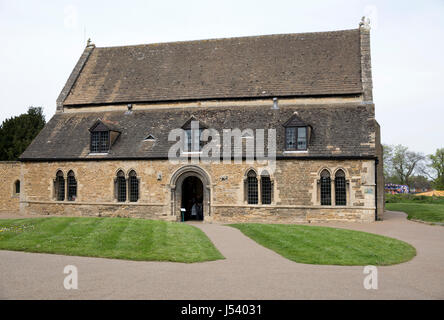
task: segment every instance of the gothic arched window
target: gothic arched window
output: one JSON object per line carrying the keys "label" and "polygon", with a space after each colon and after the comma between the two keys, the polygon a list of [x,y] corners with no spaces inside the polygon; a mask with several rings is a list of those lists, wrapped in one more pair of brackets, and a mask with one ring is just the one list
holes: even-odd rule
{"label": "gothic arched window", "polygon": [[117,200],[119,202],[126,202],[127,197],[127,193],[126,180],[124,172],[120,170],[117,174],[116,182]]}
{"label": "gothic arched window", "polygon": [[266,171],[261,174],[261,203],[264,204],[271,204],[272,202],[272,183],[269,175]]}
{"label": "gothic arched window", "polygon": [[135,171],[133,169],[129,174],[129,194],[130,202],[137,202],[139,199],[139,180]]}
{"label": "gothic arched window", "polygon": [[335,175],[335,204],[338,205],[342,205],[340,206],[346,205],[346,187],[345,174],[343,170],[338,170]]}
{"label": "gothic arched window", "polygon": [[77,197],[77,183],[74,172],[72,171],[73,170],[69,171],[67,178],[67,189],[68,193],[67,198],[68,196],[68,201],[75,201]]}
{"label": "gothic arched window", "polygon": [[256,173],[254,170],[250,170],[247,175],[247,200],[248,204],[258,204],[258,181]]}
{"label": "gothic arched window", "polygon": [[54,185],[55,195],[55,199],[58,201],[64,201],[65,199],[65,181],[63,172],[60,170],[59,170],[56,175],[55,183]]}
{"label": "gothic arched window", "polygon": [[328,170],[323,170],[321,173],[320,185],[321,197],[321,205],[331,205],[331,181],[330,174]]}

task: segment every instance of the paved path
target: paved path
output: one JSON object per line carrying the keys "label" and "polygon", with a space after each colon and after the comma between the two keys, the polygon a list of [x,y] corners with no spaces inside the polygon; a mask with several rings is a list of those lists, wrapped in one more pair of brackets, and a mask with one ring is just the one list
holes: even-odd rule
{"label": "paved path", "polygon": [[[365,290],[363,286],[363,267],[320,266],[294,263],[267,249],[260,246],[236,229],[216,224],[195,224],[208,235],[226,259],[218,261],[189,264],[161,262],[140,262],[95,258],[78,257],[5,251],[0,251],[0,298],[18,299],[390,299],[444,299],[444,227],[429,225],[407,221],[403,213],[392,212],[385,215],[387,220],[370,224],[330,223],[325,225],[365,231],[391,236],[408,242],[416,247],[418,254],[412,261],[398,265],[378,268],[379,282],[379,290]],[[63,267],[69,264],[77,266],[79,273],[79,290],[65,290],[63,286]]]}

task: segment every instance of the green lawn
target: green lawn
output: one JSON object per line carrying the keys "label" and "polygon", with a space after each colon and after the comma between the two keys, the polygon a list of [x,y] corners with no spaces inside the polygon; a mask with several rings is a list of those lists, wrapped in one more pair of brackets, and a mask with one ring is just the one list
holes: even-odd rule
{"label": "green lawn", "polygon": [[422,221],[440,223],[444,223],[444,197],[419,196],[411,194],[394,194],[396,195],[387,194],[385,195],[386,201],[386,209],[393,211],[401,211],[407,213],[409,219],[421,220]]}
{"label": "green lawn", "polygon": [[266,224],[233,224],[229,226],[237,228],[247,236],[262,245],[295,262],[310,264],[337,265],[390,265],[408,261],[416,255],[416,251],[414,247],[404,242],[391,238],[373,234],[350,230],[327,227],[296,225]]}
{"label": "green lawn", "polygon": [[202,231],[195,227],[185,224],[170,222],[123,218],[54,217],[49,218],[9,219],[0,219],[0,249],[21,251],[83,256],[153,261],[194,262],[210,261],[224,258]]}
{"label": "green lawn", "polygon": [[417,203],[386,203],[386,210],[395,211],[401,211],[407,213],[409,219],[422,220],[420,221],[433,222],[444,223],[444,204],[439,204]]}

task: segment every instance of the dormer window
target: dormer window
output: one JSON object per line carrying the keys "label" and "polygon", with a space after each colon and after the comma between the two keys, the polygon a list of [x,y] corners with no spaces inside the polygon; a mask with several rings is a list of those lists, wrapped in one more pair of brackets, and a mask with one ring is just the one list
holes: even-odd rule
{"label": "dormer window", "polygon": [[285,130],[285,151],[305,151],[308,149],[308,145],[311,132],[311,126],[307,124],[299,118],[298,114],[294,112],[294,115],[284,124]]}
{"label": "dormer window", "polygon": [[108,153],[112,144],[113,144],[120,134],[120,132],[116,129],[110,129],[114,126],[111,124],[105,123],[99,119],[90,130],[91,135],[90,152],[93,153]]}
{"label": "dormer window", "polygon": [[97,131],[91,133],[91,153],[107,153],[109,150],[109,131]]}
{"label": "dormer window", "polygon": [[[201,137],[203,129],[199,128],[199,130],[186,129],[185,131],[187,136],[187,145],[185,151],[188,152],[192,152],[201,151],[203,146],[203,141],[201,141]],[[194,147],[195,150],[193,150],[193,145]]]}
{"label": "dormer window", "polygon": [[307,127],[287,127],[286,130],[286,150],[307,150]]}
{"label": "dormer window", "polygon": [[151,134],[150,134],[143,140],[146,141],[154,141],[157,139]]}
{"label": "dormer window", "polygon": [[199,152],[202,150],[204,143],[201,139],[202,132],[207,126],[201,122],[197,120],[193,115],[182,127],[186,134],[186,144],[184,147],[184,152]]}

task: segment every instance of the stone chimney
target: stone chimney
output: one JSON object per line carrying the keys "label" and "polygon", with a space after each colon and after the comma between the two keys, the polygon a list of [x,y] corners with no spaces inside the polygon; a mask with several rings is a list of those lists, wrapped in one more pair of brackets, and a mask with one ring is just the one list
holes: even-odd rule
{"label": "stone chimney", "polygon": [[372,82],[371,57],[370,46],[370,22],[369,18],[362,17],[360,24],[359,22],[360,38],[361,67],[361,80],[363,88],[363,97],[365,103],[373,103],[373,96],[372,91],[373,87]]}

